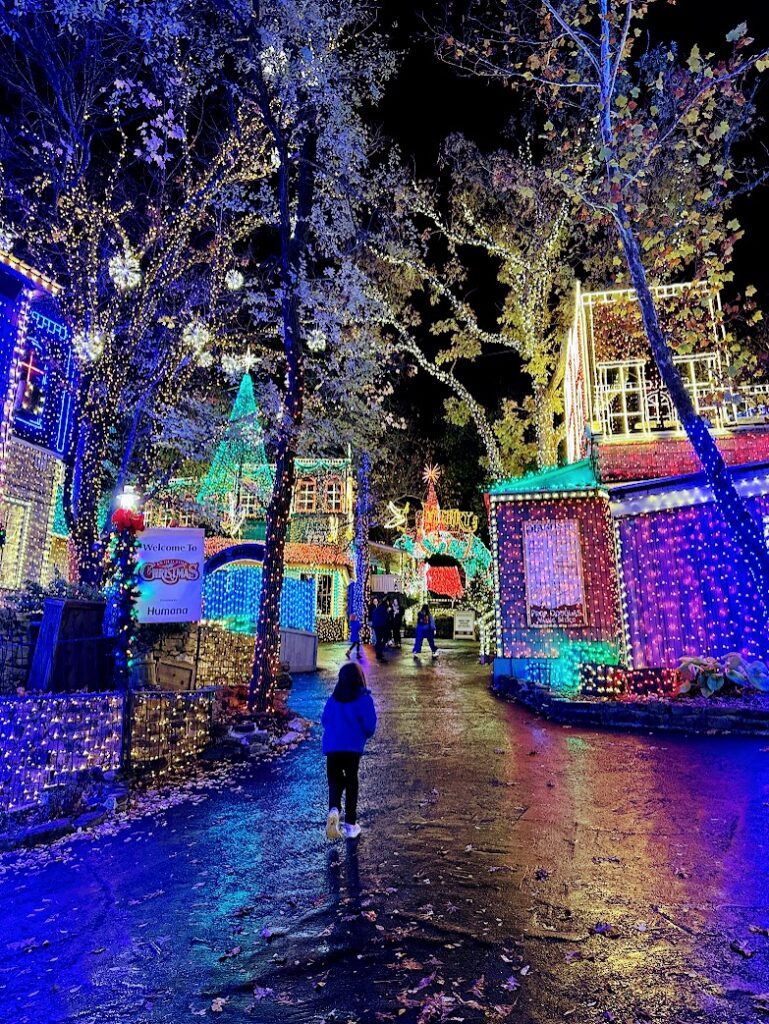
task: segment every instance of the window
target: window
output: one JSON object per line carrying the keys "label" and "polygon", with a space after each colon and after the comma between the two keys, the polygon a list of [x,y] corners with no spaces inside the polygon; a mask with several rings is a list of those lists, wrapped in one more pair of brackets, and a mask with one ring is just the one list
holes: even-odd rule
{"label": "window", "polygon": [[310,513],[315,512],[316,506],[316,481],[312,478],[303,478],[297,482],[295,494],[295,511],[298,513]]}
{"label": "window", "polygon": [[179,506],[150,503],[143,508],[146,524],[150,527],[166,528],[172,525],[178,527],[190,527],[195,526],[198,518],[196,510],[189,506]]}
{"label": "window", "polygon": [[40,348],[32,341],[28,341],[19,366],[19,378],[15,404],[15,411],[26,415],[29,419],[40,420],[42,415],[45,402],[47,377]]}
{"label": "window", "polygon": [[327,512],[343,512],[343,482],[341,478],[337,477],[328,478],[325,484],[325,504]]}
{"label": "window", "polygon": [[319,574],[316,578],[316,609],[319,616],[331,617],[332,613],[332,577],[327,574]]}
{"label": "window", "polygon": [[241,490],[239,510],[241,515],[247,519],[259,518],[262,514],[262,507],[257,494],[245,488]]}
{"label": "window", "polygon": [[649,415],[646,396],[645,364],[642,359],[598,363],[595,396],[596,412],[603,433],[608,436],[627,436],[639,431],[649,430]]}
{"label": "window", "polygon": [[0,550],[0,588],[7,589],[13,589],[19,587],[26,571],[25,559],[30,510],[29,506],[11,500],[6,503],[6,519],[5,523],[6,535],[5,545]]}

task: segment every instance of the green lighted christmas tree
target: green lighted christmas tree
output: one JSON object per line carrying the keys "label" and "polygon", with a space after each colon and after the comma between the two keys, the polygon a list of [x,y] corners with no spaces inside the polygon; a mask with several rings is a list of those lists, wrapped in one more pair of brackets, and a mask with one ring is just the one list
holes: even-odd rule
{"label": "green lighted christmas tree", "polygon": [[219,444],[197,497],[199,503],[212,505],[221,510],[226,508],[234,501],[236,505],[241,506],[246,495],[255,495],[261,508],[267,508],[273,485],[273,474],[267,459],[252,380],[249,373],[244,373],[231,413],[225,435]]}

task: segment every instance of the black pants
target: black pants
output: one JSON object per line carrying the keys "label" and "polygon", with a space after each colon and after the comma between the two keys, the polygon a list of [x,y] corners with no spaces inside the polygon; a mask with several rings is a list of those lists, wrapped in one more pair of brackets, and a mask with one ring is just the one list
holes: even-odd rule
{"label": "black pants", "polygon": [[354,641],[349,645],[348,650],[348,654],[352,653],[354,647],[356,648],[356,652],[359,659],[361,655],[361,641]]}
{"label": "black pants", "polygon": [[334,808],[341,810],[341,801],[343,790],[345,793],[345,820],[347,824],[355,824],[357,816],[358,778],[358,771],[361,754],[351,752],[335,752],[327,755],[327,773],[329,792],[329,809]]}

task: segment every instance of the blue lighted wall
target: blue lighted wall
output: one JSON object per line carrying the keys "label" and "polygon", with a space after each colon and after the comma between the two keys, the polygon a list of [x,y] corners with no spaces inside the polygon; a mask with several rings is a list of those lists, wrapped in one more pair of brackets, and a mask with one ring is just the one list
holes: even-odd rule
{"label": "blue lighted wall", "polygon": [[[219,621],[237,631],[251,632],[255,629],[262,579],[262,568],[257,565],[240,565],[234,564],[215,571],[205,577],[203,590],[204,600],[204,615],[206,619]],[[315,579],[301,580],[284,577],[281,599],[281,625],[285,628],[294,628],[315,632]]]}

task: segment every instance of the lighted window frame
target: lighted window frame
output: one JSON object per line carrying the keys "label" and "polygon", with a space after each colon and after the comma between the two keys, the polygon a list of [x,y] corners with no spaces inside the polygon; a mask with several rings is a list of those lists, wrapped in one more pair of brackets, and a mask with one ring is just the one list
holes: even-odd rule
{"label": "lighted window frame", "polygon": [[332,513],[341,513],[344,509],[344,485],[343,480],[339,477],[332,477],[325,480],[324,491],[325,510]]}
{"label": "lighted window frame", "polygon": [[263,509],[257,494],[244,487],[240,492],[239,513],[247,519],[256,519],[263,515]]}
{"label": "lighted window frame", "polygon": [[47,371],[44,354],[41,345],[31,338],[27,338],[19,365],[19,376],[14,408],[16,415],[20,414],[35,424],[41,424],[47,395]]}
{"label": "lighted window frame", "polygon": [[316,512],[317,491],[316,479],[310,477],[306,477],[297,481],[295,492],[295,512],[300,513],[312,513]]}
{"label": "lighted window frame", "polygon": [[318,574],[316,577],[316,610],[318,616],[331,617],[333,609],[333,580],[331,575],[327,574]]}

